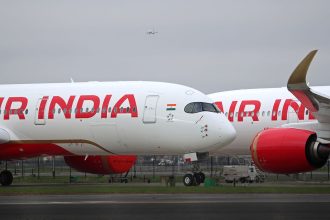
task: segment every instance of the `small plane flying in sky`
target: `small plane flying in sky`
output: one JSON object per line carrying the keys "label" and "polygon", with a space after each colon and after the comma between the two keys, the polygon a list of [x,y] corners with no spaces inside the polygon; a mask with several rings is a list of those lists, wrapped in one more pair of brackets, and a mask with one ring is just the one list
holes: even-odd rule
{"label": "small plane flying in sky", "polygon": [[[235,138],[235,130],[226,118],[206,95],[194,89],[181,85],[157,82],[89,82],[83,83],[26,84],[16,85],[0,85],[0,160],[4,161],[42,156],[64,156],[67,163],[77,169],[97,173],[112,171],[122,171],[121,167],[130,167],[135,161],[136,157],[127,155],[166,155],[184,154],[188,155],[214,151],[226,145]],[[0,181],[2,185],[10,185],[13,179],[10,171],[5,170],[0,173]],[[117,164],[117,168],[112,165]]]}
{"label": "small plane flying in sky", "polygon": [[154,35],[158,33],[153,27],[152,29],[148,29],[146,33],[148,35]]}
{"label": "small plane flying in sky", "polygon": [[317,51],[311,51],[300,63],[293,72],[288,81],[287,88],[277,88],[255,89],[228,91],[211,94],[209,96],[226,116],[236,129],[237,135],[236,139],[229,145],[215,152],[217,154],[251,154],[254,163],[262,170],[269,172],[286,174],[310,171],[321,167],[328,161],[330,150],[330,86],[309,87],[306,81],[306,77],[309,66],[313,58]]}

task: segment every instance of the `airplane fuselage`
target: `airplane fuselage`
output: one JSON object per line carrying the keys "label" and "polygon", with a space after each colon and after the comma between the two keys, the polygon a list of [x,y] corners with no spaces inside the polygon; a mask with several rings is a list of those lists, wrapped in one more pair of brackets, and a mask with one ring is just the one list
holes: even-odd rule
{"label": "airplane fuselage", "polygon": [[[228,119],[233,125],[236,131],[236,138],[232,143],[214,153],[218,154],[245,155],[251,154],[249,148],[256,134],[266,128],[277,127],[292,123],[311,122],[315,121],[314,116],[284,87],[282,88],[248,89],[244,90],[235,90],[209,94],[209,96],[217,105],[220,110],[223,111]],[[314,90],[326,95],[330,95],[330,87],[326,86],[320,86],[318,87],[313,87]],[[313,129],[313,126],[308,129]]]}
{"label": "airplane fuselage", "polygon": [[[191,102],[205,102],[212,103],[211,99],[195,89],[175,84],[152,82],[90,82],[86,83],[36,84],[22,85],[0,85],[0,143],[0,150],[6,150],[0,156],[3,160],[10,154],[25,157],[36,156],[29,151],[34,148],[35,153],[42,152],[47,155],[55,151],[60,155],[98,155],[121,154],[180,154],[192,152],[202,152],[216,149],[226,144],[233,139],[234,132],[222,113],[202,112],[191,114],[184,112],[184,107]],[[201,132],[201,127],[207,127],[207,131]],[[228,139],[228,125],[230,134]],[[62,150],[56,151],[56,147]],[[52,149],[49,153],[46,149]],[[30,152],[28,156],[24,152]]]}

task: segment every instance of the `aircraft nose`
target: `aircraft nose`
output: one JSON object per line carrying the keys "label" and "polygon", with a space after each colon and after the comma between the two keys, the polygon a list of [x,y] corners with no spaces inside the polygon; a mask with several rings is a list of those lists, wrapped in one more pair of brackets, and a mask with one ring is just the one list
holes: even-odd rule
{"label": "aircraft nose", "polygon": [[221,142],[223,146],[230,144],[236,137],[236,131],[235,129],[229,121],[226,121],[225,123],[224,121],[221,127],[220,138],[221,136]]}

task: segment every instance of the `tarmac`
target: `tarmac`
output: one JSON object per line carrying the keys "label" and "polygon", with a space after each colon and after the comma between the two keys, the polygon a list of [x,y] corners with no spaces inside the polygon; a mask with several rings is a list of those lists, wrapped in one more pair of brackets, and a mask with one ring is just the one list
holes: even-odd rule
{"label": "tarmac", "polygon": [[16,196],[0,196],[0,215],[1,219],[78,219],[116,219],[120,220],[137,219],[155,219],[160,220],[165,219],[169,220],[178,219],[230,219],[300,219],[330,219],[329,213],[330,205],[330,194],[107,194],[105,195],[50,195]]}

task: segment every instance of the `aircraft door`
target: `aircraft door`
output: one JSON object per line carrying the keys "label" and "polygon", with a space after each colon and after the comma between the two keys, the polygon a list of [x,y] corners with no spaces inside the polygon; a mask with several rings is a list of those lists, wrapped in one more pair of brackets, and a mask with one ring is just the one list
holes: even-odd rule
{"label": "aircraft door", "polygon": [[42,97],[44,98],[39,98],[37,104],[35,111],[35,122],[34,120],[35,125],[44,125],[46,124],[46,120],[45,119],[46,115],[45,108],[39,108],[42,102],[47,102],[48,97]]}
{"label": "aircraft door", "polygon": [[156,123],[156,117],[157,105],[159,97],[158,95],[148,95],[146,98],[144,109],[143,120],[144,123]]}

